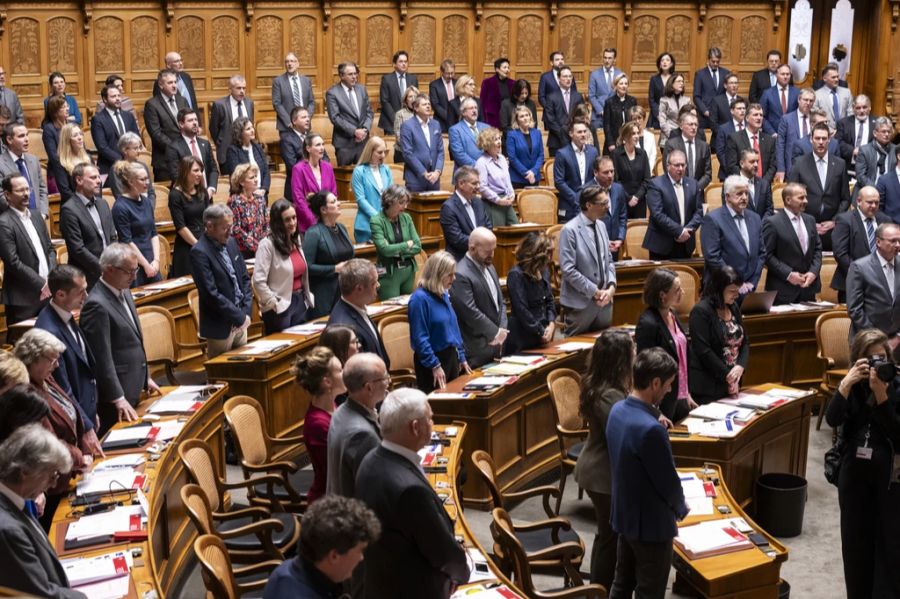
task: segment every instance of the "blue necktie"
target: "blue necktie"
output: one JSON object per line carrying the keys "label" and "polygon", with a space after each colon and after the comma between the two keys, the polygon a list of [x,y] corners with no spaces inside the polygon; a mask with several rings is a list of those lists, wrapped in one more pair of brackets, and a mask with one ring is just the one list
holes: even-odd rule
{"label": "blue necktie", "polygon": [[873,219],[867,217],[866,221],[866,228],[868,244],[870,253],[875,253],[876,249],[875,234],[873,223]]}
{"label": "blue necktie", "polygon": [[832,93],[833,112],[833,116],[835,124],[841,116],[839,112],[839,106],[837,92],[836,90],[832,90],[831,95]]}
{"label": "blue necktie", "polygon": [[29,199],[29,209],[36,209],[35,191],[33,185],[23,158],[18,158],[16,162],[20,175],[26,179],[29,185],[30,190]]}

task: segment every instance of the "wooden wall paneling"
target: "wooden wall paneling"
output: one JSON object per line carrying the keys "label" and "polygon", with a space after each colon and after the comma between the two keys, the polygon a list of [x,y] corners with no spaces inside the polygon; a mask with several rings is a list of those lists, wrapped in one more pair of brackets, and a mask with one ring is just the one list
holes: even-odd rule
{"label": "wooden wall paneling", "polygon": [[[548,56],[551,51],[558,49],[563,52],[583,95],[587,96],[591,72],[601,66],[604,48],[615,47],[617,51],[617,65],[627,71],[631,62],[629,50],[625,45],[624,13],[620,5],[610,4],[590,7],[578,6],[561,10],[555,32],[555,42],[546,49],[540,71],[545,71],[549,66]],[[635,88],[629,91],[634,95],[641,96],[645,94],[646,83],[635,95]],[[539,73],[534,76],[534,81],[539,81]]]}

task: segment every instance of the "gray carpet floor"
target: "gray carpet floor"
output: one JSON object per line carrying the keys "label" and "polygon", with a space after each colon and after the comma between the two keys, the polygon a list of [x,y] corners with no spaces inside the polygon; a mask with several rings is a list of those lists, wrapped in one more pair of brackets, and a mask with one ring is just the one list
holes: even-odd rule
{"label": "gray carpet floor", "polygon": [[[808,494],[801,536],[779,540],[789,549],[789,559],[782,567],[781,576],[791,585],[791,596],[795,599],[838,599],[845,596],[841,554],[840,549],[839,512],[836,488],[825,481],[822,471],[822,457],[831,444],[831,432],[826,427],[816,432],[814,418],[810,425],[810,436],[807,465]],[[577,499],[577,485],[571,479],[567,482],[561,515],[569,519],[586,544],[586,558],[583,570],[587,571],[593,536],[596,528],[593,510],[589,498]],[[469,509],[464,514],[482,545],[489,551],[493,544],[489,529],[490,513]],[[511,513],[514,520],[531,521],[545,517],[539,500],[531,500],[515,506]],[[205,596],[199,570],[195,570],[180,593],[173,596],[189,599]],[[535,579],[537,588],[548,589],[561,587],[561,579],[538,575]],[[227,476],[232,479],[241,477],[240,469],[229,466]],[[670,577],[668,597],[681,597],[671,592],[674,570]],[[235,496],[235,501],[242,503],[243,497]]]}

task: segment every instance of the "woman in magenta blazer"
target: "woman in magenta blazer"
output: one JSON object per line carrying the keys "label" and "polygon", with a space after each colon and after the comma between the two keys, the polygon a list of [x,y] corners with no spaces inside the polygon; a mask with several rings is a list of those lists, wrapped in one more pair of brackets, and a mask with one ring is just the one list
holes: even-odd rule
{"label": "woman in magenta blazer", "polygon": [[302,233],[316,223],[317,219],[310,209],[307,200],[307,196],[323,190],[331,191],[336,197],[337,193],[336,182],[333,169],[329,162],[323,160],[325,153],[325,146],[323,138],[319,134],[309,133],[305,139],[305,151],[308,159],[298,162],[293,168],[291,179],[291,185],[297,216],[298,229]]}

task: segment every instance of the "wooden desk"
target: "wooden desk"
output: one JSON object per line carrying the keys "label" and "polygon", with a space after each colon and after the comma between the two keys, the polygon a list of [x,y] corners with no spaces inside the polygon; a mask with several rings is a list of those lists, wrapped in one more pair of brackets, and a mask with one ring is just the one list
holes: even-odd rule
{"label": "wooden desk", "polygon": [[743,382],[744,385],[755,385],[770,382],[780,382],[784,385],[804,388],[810,386],[818,386],[822,376],[822,362],[817,357],[817,346],[815,334],[815,323],[819,316],[836,308],[834,307],[778,314],[761,314],[744,316],[744,326],[750,341],[750,356]]}
{"label": "wooden desk", "polygon": [[[374,244],[369,243],[363,244],[354,244],[354,258],[363,258],[377,264],[377,253]],[[439,236],[420,236],[421,246],[424,252],[429,255],[441,249],[443,242],[443,237]]]}
{"label": "wooden desk", "polygon": [[[688,437],[670,437],[674,457],[679,467],[701,467],[707,463],[718,465],[728,483],[731,494],[742,507],[747,507],[753,500],[755,481],[761,475],[768,472],[783,472],[805,477],[806,471],[811,406],[817,402],[815,389],[811,389],[807,396],[789,402],[763,413],[751,421],[739,434],[732,438],[721,439],[692,435]],[[781,387],[775,384],[766,384],[750,388],[744,391],[764,391]]]}
{"label": "wooden desk", "polygon": [[516,263],[515,254],[516,245],[530,232],[542,232],[549,228],[545,225],[534,225],[522,224],[512,226],[494,227],[493,231],[497,239],[497,245],[494,258],[494,265],[499,275],[505,276]]}
{"label": "wooden desk", "polygon": [[[137,307],[150,306],[159,306],[165,308],[171,312],[175,322],[176,336],[179,343],[191,343],[196,344],[198,339],[198,331],[188,301],[188,296],[196,287],[191,277],[187,276],[179,279],[185,282],[175,286],[169,286],[176,280],[163,281],[133,289],[132,293]],[[201,358],[203,354],[200,350],[195,350],[182,356],[182,359],[193,362]]]}
{"label": "wooden desk", "polygon": [[[737,517],[741,517],[758,532],[765,536],[775,553],[775,557],[769,557],[756,547],[723,555],[691,560],[676,545],[672,563],[676,571],[676,580],[672,590],[680,594],[699,593],[702,597],[711,599],[715,598],[778,599],[781,566],[788,558],[788,549],[752,521],[732,495],[725,483],[732,484],[727,476],[723,477],[722,471],[714,466],[713,478],[718,478],[717,496],[713,501],[715,506],[726,505],[732,512],[724,517],[715,510],[713,515],[693,516],[689,515],[679,526],[689,526],[705,521]],[[695,473],[702,479],[706,480],[710,478],[696,469],[679,469],[680,473]]]}
{"label": "wooden desk", "polygon": [[446,199],[450,197],[451,193],[446,191],[439,191],[427,193],[413,193],[407,211],[411,215],[417,231],[420,236],[437,236],[443,239],[443,233],[440,223],[440,212],[441,206]]}
{"label": "wooden desk", "polygon": [[[616,263],[616,274],[617,282],[613,308],[613,325],[636,324],[640,315],[646,308],[642,298],[644,283],[650,272],[657,268],[666,266],[669,262],[647,262],[642,264]],[[703,258],[678,261],[677,264],[688,266],[697,272],[702,280],[703,272]]]}

